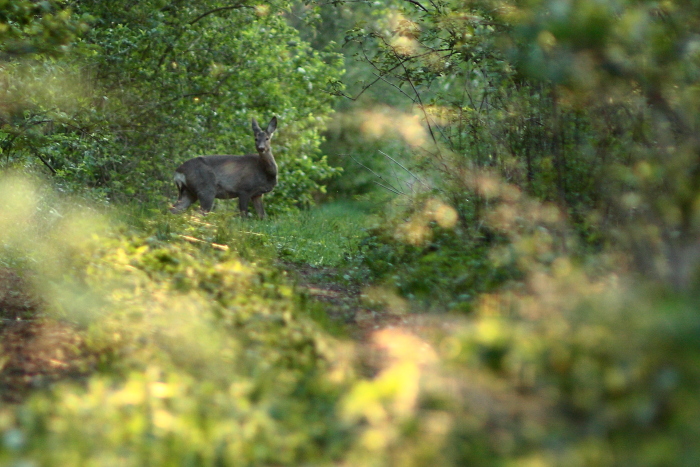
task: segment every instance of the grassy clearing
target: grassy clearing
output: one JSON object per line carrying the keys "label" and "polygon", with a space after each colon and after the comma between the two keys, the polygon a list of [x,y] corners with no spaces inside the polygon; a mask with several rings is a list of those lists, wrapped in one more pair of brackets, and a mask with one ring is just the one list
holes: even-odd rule
{"label": "grassy clearing", "polygon": [[228,228],[237,232],[246,232],[259,235],[268,243],[274,245],[279,259],[315,267],[337,267],[342,265],[344,260],[359,253],[359,246],[364,234],[364,229],[368,223],[367,213],[358,205],[347,202],[340,202],[321,206],[304,212],[279,216],[268,221],[256,222],[234,218],[227,223]]}
{"label": "grassy clearing", "polygon": [[345,202],[336,202],[297,213],[280,215],[262,221],[255,218],[242,219],[234,208],[220,203],[215,212],[204,216],[191,209],[187,215],[175,216],[151,209],[142,209],[137,206],[121,212],[119,216],[127,227],[156,241],[169,241],[191,237],[210,244],[224,245],[236,251],[241,257],[256,263],[277,259],[319,268],[334,268],[343,265],[345,260],[358,254],[361,241],[365,236],[365,229],[371,221],[365,206],[359,203]]}
{"label": "grassy clearing", "polygon": [[[132,206],[119,212],[120,230],[123,235],[144,239],[150,247],[169,247],[175,244],[187,244],[205,254],[231,254],[255,268],[263,269],[289,283],[295,280],[287,276],[287,270],[304,283],[310,278],[316,285],[334,283],[343,290],[334,292],[338,300],[346,300],[348,294],[357,294],[357,288],[348,288],[351,282],[355,282],[362,268],[354,261],[360,252],[360,244],[366,236],[365,226],[371,222],[366,206],[359,203],[337,202],[294,214],[275,216],[261,221],[256,218],[241,219],[234,204],[220,203],[216,211],[205,216],[193,209],[186,214],[175,216],[156,210]],[[333,336],[342,336],[346,334],[344,322],[352,318],[350,310],[345,310],[342,317],[332,313],[302,288],[295,297],[300,313],[310,318]]]}

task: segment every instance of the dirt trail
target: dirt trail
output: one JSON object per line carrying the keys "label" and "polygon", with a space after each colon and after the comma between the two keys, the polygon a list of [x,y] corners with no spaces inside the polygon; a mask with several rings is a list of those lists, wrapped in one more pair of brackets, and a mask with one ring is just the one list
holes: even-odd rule
{"label": "dirt trail", "polygon": [[[97,356],[89,353],[79,330],[72,325],[42,315],[43,304],[32,295],[30,285],[10,269],[0,267],[0,403],[22,403],[33,391],[50,388],[56,382],[69,379],[80,381],[86,378],[96,369]],[[300,291],[325,304],[330,318],[344,325],[349,337],[361,344],[359,351],[365,355],[362,359],[366,371],[371,375],[378,367],[370,362],[377,357],[372,348],[372,335],[380,329],[399,327],[415,329],[416,324],[413,320],[381,310],[371,309],[363,305],[361,288],[356,285],[348,285],[333,280],[338,272],[330,268],[322,269],[288,263],[279,263],[279,267],[287,272]]]}
{"label": "dirt trail", "polygon": [[52,383],[68,378],[75,379],[83,378],[94,370],[96,358],[87,352],[80,333],[70,325],[41,316],[42,304],[34,298],[27,283],[11,270],[2,268],[0,272],[0,402],[9,403],[20,403],[33,390],[50,387]]}
{"label": "dirt trail", "polygon": [[[337,280],[338,274],[336,270],[331,268],[317,268],[285,262],[277,265],[288,273],[302,293],[307,293],[311,298],[324,304],[326,312],[332,320],[343,324],[348,337],[358,344],[355,348],[357,369],[364,377],[372,378],[378,375],[387,365],[387,355],[386,337],[399,339],[408,335],[419,336],[426,321],[424,317],[413,315],[399,315],[391,313],[384,307],[373,306],[371,310],[365,303],[362,287],[357,285],[350,285]],[[414,342],[423,342],[417,337]],[[387,331],[392,335],[386,335]]]}
{"label": "dirt trail", "polygon": [[361,286],[342,284],[332,279],[337,275],[337,271],[331,268],[316,268],[306,265],[298,265],[287,262],[280,264],[280,268],[286,270],[296,282],[297,287],[309,294],[312,298],[327,305],[327,312],[331,318],[346,325],[351,338],[362,341],[367,339],[374,332],[382,328],[406,325],[407,321],[406,317],[399,316],[383,310],[370,309],[363,305]]}

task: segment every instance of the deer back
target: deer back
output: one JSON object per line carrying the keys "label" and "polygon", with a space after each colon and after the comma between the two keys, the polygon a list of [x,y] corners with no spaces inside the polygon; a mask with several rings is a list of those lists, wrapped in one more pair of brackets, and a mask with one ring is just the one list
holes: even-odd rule
{"label": "deer back", "polygon": [[203,156],[188,160],[175,170],[184,176],[184,182],[188,190],[198,193],[214,189],[216,198],[234,198],[243,194],[251,197],[272,191],[277,182],[277,173],[269,170],[268,164],[258,155],[245,155],[241,156],[227,155]]}

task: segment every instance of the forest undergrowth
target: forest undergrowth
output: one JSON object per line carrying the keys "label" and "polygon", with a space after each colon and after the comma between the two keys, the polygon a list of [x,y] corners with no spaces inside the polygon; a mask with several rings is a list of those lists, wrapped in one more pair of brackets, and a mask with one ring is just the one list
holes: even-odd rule
{"label": "forest undergrowth", "polygon": [[[344,269],[344,259],[353,254],[363,236],[363,212],[350,206],[338,205],[282,217],[266,223],[241,220],[233,209],[205,216],[197,211],[183,218],[144,212],[136,208],[122,210],[120,227],[113,233],[117,235],[129,232],[133,236],[152,245],[159,243],[199,247],[205,253],[229,251],[249,264],[278,270],[286,287],[300,285],[294,292],[308,299],[327,303],[327,307],[312,305],[305,310],[329,332],[345,336],[359,308],[360,287],[357,267]],[[71,319],[61,319],[46,311],[46,304],[32,285],[33,274],[9,260],[9,265],[0,270],[0,308],[2,312],[2,324],[0,328],[3,356],[0,390],[4,402],[21,402],[35,390],[44,389],[64,379],[79,381],[96,371],[96,354],[86,350],[83,334]]]}
{"label": "forest undergrowth", "polygon": [[[372,264],[388,258],[378,231],[390,225],[390,218],[373,218],[359,205],[339,203],[263,221],[241,220],[228,205],[206,216],[193,212],[179,217],[135,207],[107,215],[67,200],[41,185],[19,178],[5,179],[3,225],[6,233],[2,272],[12,286],[3,291],[2,359],[0,425],[4,434],[0,460],[9,465],[29,461],[44,465],[162,465],[188,463],[195,465],[429,465],[501,465],[502,461],[525,465],[658,465],[673,457],[682,465],[695,454],[697,354],[695,334],[699,326],[692,299],[650,290],[643,292],[617,269],[591,275],[564,255],[541,264],[542,250],[521,250],[518,265],[530,269],[527,279],[515,277],[476,295],[467,314],[458,303],[452,312],[415,313],[427,302],[396,287],[401,278],[425,274],[425,267],[444,264],[435,254],[456,255],[441,239],[449,234],[434,221],[431,239],[417,255],[424,269],[397,264],[395,276],[373,272]],[[426,281],[439,274],[449,279],[450,272],[437,269]],[[472,267],[453,262],[452,269]],[[642,436],[645,450],[636,449]]]}
{"label": "forest undergrowth", "polygon": [[[242,220],[225,207],[205,217],[197,212],[182,217],[134,208],[111,213],[112,221],[88,207],[74,207],[50,190],[20,178],[5,179],[3,195],[12,202],[3,209],[6,244],[3,262],[0,393],[5,405],[0,414],[5,437],[0,459],[10,463],[30,459],[49,466],[89,462],[140,465],[144,462],[169,463],[189,457],[205,464],[221,461],[252,464],[266,463],[327,462],[348,452],[356,408],[343,417],[338,414],[340,398],[367,375],[376,375],[383,366],[370,348],[370,333],[385,325],[379,308],[362,313],[361,282],[363,274],[347,260],[358,252],[364,234],[365,212],[354,205],[338,204],[266,221]],[[17,222],[28,209],[35,214]],[[115,410],[102,411],[106,404]]]}

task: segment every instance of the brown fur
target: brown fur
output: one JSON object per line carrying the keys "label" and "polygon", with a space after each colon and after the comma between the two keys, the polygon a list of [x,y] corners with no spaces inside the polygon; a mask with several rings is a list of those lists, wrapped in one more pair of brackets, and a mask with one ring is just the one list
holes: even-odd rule
{"label": "brown fur", "polygon": [[277,118],[273,117],[266,130],[262,130],[255,119],[251,120],[256,142],[257,155],[213,155],[196,157],[185,162],[176,169],[175,180],[179,193],[178,200],[170,210],[175,214],[183,211],[198,199],[203,212],[211,211],[215,198],[223,199],[238,198],[241,216],[248,216],[248,202],[252,202],[260,218],[265,218],[265,213],[262,200],[263,194],[271,192],[277,183],[277,166],[270,149],[270,140],[276,128]]}

